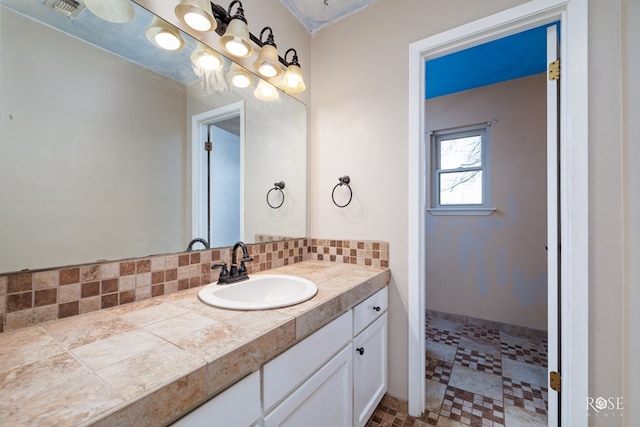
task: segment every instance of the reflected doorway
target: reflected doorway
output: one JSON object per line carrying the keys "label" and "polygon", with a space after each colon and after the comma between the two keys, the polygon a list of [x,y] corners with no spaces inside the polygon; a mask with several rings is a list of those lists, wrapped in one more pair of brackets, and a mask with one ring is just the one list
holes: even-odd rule
{"label": "reflected doorway", "polygon": [[192,238],[205,238],[212,247],[232,246],[235,242],[243,240],[244,162],[244,145],[242,104],[240,103],[197,114],[193,117],[192,140]]}

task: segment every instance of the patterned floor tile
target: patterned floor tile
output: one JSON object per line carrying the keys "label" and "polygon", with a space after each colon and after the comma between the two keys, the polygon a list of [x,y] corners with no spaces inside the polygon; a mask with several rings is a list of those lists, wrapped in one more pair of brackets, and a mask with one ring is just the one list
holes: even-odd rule
{"label": "patterned floor tile", "polygon": [[441,360],[433,359],[428,359],[426,362],[426,379],[444,384],[448,384],[452,372],[453,364]]}
{"label": "patterned floor tile", "polygon": [[411,416],[405,412],[381,403],[377,407],[372,416],[365,425],[365,427],[424,427],[428,424],[426,422]]}
{"label": "patterned floor tile", "polygon": [[547,415],[548,388],[530,384],[526,382],[513,379],[507,377],[503,377],[503,383],[504,403],[519,407],[538,414]]}
{"label": "patterned floor tile", "polygon": [[493,399],[487,397],[454,387],[450,386],[446,390],[440,416],[460,422],[465,425],[480,426],[488,425],[495,426],[504,426],[504,407],[501,401]]}
{"label": "patterned floor tile", "polygon": [[451,332],[444,330],[432,328],[426,328],[426,337],[428,341],[436,342],[451,345],[457,345],[460,341],[461,336],[459,333]]}
{"label": "patterned floor tile", "polygon": [[472,338],[481,340],[486,341],[493,344],[500,345],[501,342],[500,337],[500,331],[493,329],[489,329],[482,326],[470,324],[465,324],[462,331],[462,335]]}
{"label": "patterned floor tile", "polygon": [[497,375],[502,375],[502,369],[501,358],[490,355],[470,349],[461,348],[459,347],[456,353],[454,363],[484,372],[491,373]]}
{"label": "patterned floor tile", "polygon": [[547,367],[547,357],[546,352],[542,352],[533,345],[524,347],[519,345],[512,345],[503,342],[501,345],[501,349],[502,355],[511,359],[544,367]]}

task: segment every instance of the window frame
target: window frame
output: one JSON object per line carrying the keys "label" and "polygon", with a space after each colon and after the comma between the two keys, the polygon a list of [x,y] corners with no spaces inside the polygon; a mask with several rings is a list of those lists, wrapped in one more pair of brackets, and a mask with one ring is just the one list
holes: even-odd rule
{"label": "window frame", "polygon": [[[432,215],[488,215],[495,211],[491,204],[491,169],[490,165],[491,153],[491,122],[477,124],[432,131],[430,133],[430,183],[427,187],[431,193],[429,198],[431,206],[426,210]],[[479,169],[482,173],[482,203],[476,204],[440,204],[440,176],[445,173],[472,171]],[[440,159],[440,141],[469,137],[471,136],[481,136],[481,148],[480,165],[466,168],[444,169],[438,168]]]}

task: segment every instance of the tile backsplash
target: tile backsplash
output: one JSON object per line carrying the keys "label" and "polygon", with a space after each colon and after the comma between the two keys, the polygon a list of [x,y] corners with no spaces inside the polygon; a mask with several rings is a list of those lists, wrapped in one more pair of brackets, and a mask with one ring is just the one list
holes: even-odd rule
{"label": "tile backsplash", "polygon": [[[231,247],[221,248],[79,265],[42,270],[24,271],[0,275],[0,332],[12,330],[51,320],[68,317],[200,286],[217,281],[218,270],[211,270],[211,264],[231,261]],[[253,261],[247,264],[249,274],[307,260],[318,260],[387,268],[389,263],[389,243],[377,241],[345,240],[300,238],[274,242],[267,242],[247,245]]]}

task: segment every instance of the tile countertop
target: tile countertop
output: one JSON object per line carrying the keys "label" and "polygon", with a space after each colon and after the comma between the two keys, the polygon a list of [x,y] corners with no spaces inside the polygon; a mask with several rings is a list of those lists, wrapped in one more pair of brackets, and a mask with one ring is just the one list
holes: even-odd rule
{"label": "tile countertop", "polygon": [[83,425],[118,426],[126,425],[151,426],[165,425],[207,400],[327,323],[388,284],[390,277],[390,269],[315,261],[305,261],[260,273],[297,275],[316,282],[318,293],[311,300],[286,308],[258,311],[240,311],[220,309],[202,303],[196,296],[201,287],[0,334],[0,424],[13,426],[32,425],[57,427]]}

